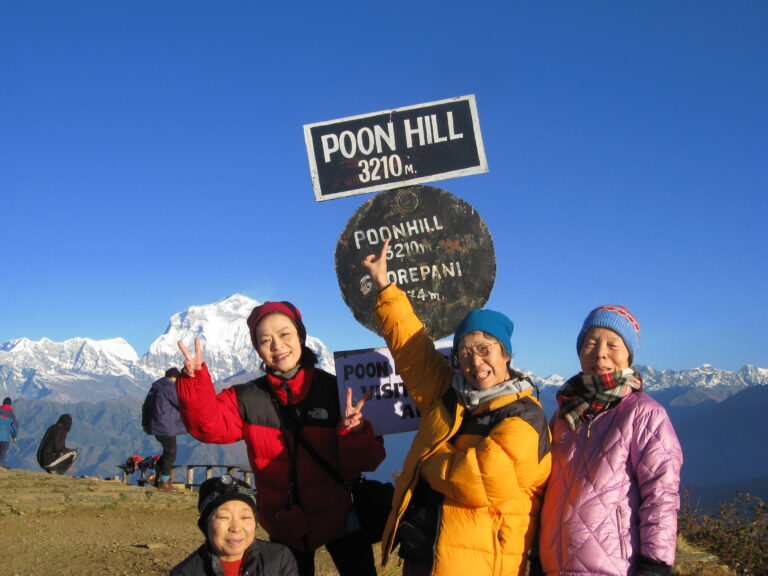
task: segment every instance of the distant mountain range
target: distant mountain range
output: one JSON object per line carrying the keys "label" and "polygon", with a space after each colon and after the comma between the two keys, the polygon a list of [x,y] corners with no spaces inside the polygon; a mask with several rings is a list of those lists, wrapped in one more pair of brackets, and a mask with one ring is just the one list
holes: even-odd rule
{"label": "distant mountain range", "polygon": [[[159,452],[157,441],[140,431],[140,404],[149,387],[169,367],[182,363],[176,342],[181,339],[191,347],[195,336],[203,340],[203,355],[219,388],[254,378],[262,373],[244,321],[258,302],[237,293],[212,305],[194,306],[172,316],[165,332],[152,343],[148,353],[140,357],[123,338],[97,341],[79,337],[63,342],[21,339],[0,344],[0,394],[12,397],[21,421],[21,433],[17,448],[9,453],[9,466],[37,469],[34,456],[40,436],[63,412],[69,412],[75,420],[68,444],[80,444],[81,450],[74,473],[109,477],[117,472],[116,465],[135,453],[144,457]],[[735,372],[720,370],[706,364],[694,369],[679,371],[660,371],[650,366],[639,366],[645,390],[659,401],[670,414],[684,450],[683,480],[687,485],[702,488],[702,494],[723,494],[722,486],[749,486],[762,497],[768,497],[768,460],[763,452],[760,422],[768,410],[768,369],[746,366]],[[188,436],[180,440],[178,462],[245,465],[247,461],[242,443],[228,446],[203,445]],[[400,465],[412,435],[400,434],[386,437],[388,457],[375,476],[388,478]],[[555,374],[546,378],[527,373],[539,387],[541,401],[548,416],[556,410],[555,394],[565,379]],[[319,339],[308,335],[307,344],[319,355],[321,368],[334,373],[333,356]]]}
{"label": "distant mountain range", "polygon": [[[183,360],[177,346],[177,340],[182,340],[192,349],[193,338],[198,337],[203,341],[203,356],[217,383],[246,381],[262,373],[259,367],[260,361],[251,344],[246,319],[258,302],[239,293],[215,303],[203,306],[193,306],[171,317],[166,331],[152,343],[148,352],[142,357],[122,338],[103,340],[76,338],[59,343],[45,338],[35,342],[24,338],[0,343],[0,391],[11,398],[46,399],[59,403],[94,402],[128,396],[143,397],[153,381],[161,377],[169,367],[180,365]],[[320,356],[320,367],[333,372],[333,357],[322,342],[309,335],[306,344]]]}
{"label": "distant mountain range", "polygon": [[[203,342],[203,355],[215,380],[220,384],[245,381],[261,374],[260,361],[251,344],[246,319],[258,302],[239,293],[212,304],[191,307],[172,316],[165,332],[152,343],[147,353],[140,357],[125,339],[94,340],[86,338],[74,338],[61,343],[46,339],[33,341],[23,338],[0,344],[0,392],[13,398],[44,399],[60,403],[81,402],[94,402],[128,396],[143,397],[152,382],[163,375],[167,368],[178,365],[183,361],[176,342],[181,339],[191,348],[194,338],[199,337]],[[720,402],[740,390],[757,385],[768,385],[768,370],[748,365],[736,372],[718,370],[708,364],[695,369],[680,371],[659,371],[651,367],[640,367],[647,392],[665,399],[665,404],[681,409],[707,402]],[[308,335],[307,344],[320,356],[320,367],[334,373],[333,356],[319,339]],[[529,373],[532,378],[549,397],[565,381],[562,377],[555,375],[545,378]]]}

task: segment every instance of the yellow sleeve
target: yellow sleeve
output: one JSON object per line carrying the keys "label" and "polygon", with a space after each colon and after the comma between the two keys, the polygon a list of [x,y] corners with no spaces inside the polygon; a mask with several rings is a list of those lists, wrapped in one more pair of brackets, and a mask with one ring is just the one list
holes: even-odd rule
{"label": "yellow sleeve", "polygon": [[425,333],[423,324],[416,314],[406,294],[393,283],[379,292],[376,307],[376,315],[387,345],[394,359],[396,368],[419,410],[423,412],[441,397],[450,385],[454,372],[441,353],[436,350],[432,339]]}

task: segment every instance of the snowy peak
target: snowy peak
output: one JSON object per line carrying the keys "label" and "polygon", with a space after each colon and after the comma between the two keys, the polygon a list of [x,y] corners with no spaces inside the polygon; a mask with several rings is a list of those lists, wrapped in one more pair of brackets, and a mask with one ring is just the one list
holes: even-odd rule
{"label": "snowy peak", "polygon": [[24,338],[5,343],[0,349],[0,366],[35,366],[42,371],[52,373],[61,371],[100,374],[112,373],[127,363],[135,362],[138,358],[134,349],[122,337],[106,340],[95,340],[77,337],[59,343],[43,337],[40,341],[34,341]]}
{"label": "snowy peak", "polygon": [[678,371],[667,370],[659,371],[650,366],[639,366],[638,368],[642,376],[646,390],[650,392],[659,391],[671,388],[682,387],[692,387],[702,389],[709,389],[724,387],[741,389],[756,385],[768,385],[768,370],[763,369],[748,365],[735,372],[718,369],[709,364],[703,364],[697,368],[688,370]]}
{"label": "snowy peak", "polygon": [[[190,307],[171,316],[166,331],[152,343],[147,354],[139,358],[134,349],[122,338],[96,341],[86,338],[75,338],[59,343],[45,338],[37,342],[23,338],[0,344],[0,390],[14,397],[45,398],[62,402],[93,401],[129,395],[142,396],[153,381],[162,376],[169,367],[181,367],[183,358],[177,344],[181,339],[192,352],[195,338],[201,339],[203,357],[215,381],[219,383],[245,381],[261,374],[259,358],[252,346],[246,319],[259,302],[240,294],[235,294],[212,304]],[[307,346],[316,352],[320,360],[319,367],[330,372],[334,371],[333,358],[324,344],[317,338],[307,335]]]}
{"label": "snowy peak", "polygon": [[94,340],[86,338],[75,338],[61,342],[55,342],[46,338],[36,341],[23,338],[0,345],[0,388],[13,397],[39,398],[47,397],[53,400],[65,402],[84,400],[96,401],[127,394],[138,395],[142,389],[141,383],[148,378],[136,365],[137,353],[124,339]]}
{"label": "snowy peak", "polygon": [[[768,369],[748,365],[735,372],[719,369],[709,364],[703,364],[697,368],[679,371],[667,370],[660,371],[651,366],[636,366],[642,377],[645,390],[651,393],[658,392],[672,388],[686,388],[709,389],[721,387],[737,390],[753,386],[768,385]],[[561,386],[565,382],[564,378],[558,375],[552,375],[546,378],[539,377],[531,373],[527,373],[539,387]]]}
{"label": "snowy peak", "polygon": [[[44,338],[36,342],[25,338],[0,343],[0,392],[15,397],[38,398],[46,397],[59,402],[95,401],[128,395],[143,396],[150,384],[172,366],[180,367],[184,360],[176,344],[180,339],[193,352],[195,338],[201,338],[203,358],[218,386],[245,381],[261,374],[260,360],[252,347],[246,320],[258,302],[241,294],[234,294],[215,303],[190,307],[171,316],[166,331],[152,343],[147,354],[139,358],[133,348],[122,338],[103,340],[75,338],[60,343]],[[676,372],[671,370],[659,371],[650,366],[637,367],[643,376],[645,389],[652,394],[687,394],[685,402],[698,403],[701,398],[713,398],[718,402],[746,387],[768,384],[768,370],[748,365],[733,373],[705,364],[695,369]],[[323,343],[315,337],[307,335],[307,346],[316,352],[320,360],[319,367],[331,373],[335,371],[332,355]],[[545,396],[552,396],[565,380],[555,374],[544,379],[526,371]]]}
{"label": "snowy peak", "polygon": [[194,339],[198,337],[202,341],[203,356],[214,378],[223,378],[242,371],[250,371],[256,368],[255,351],[252,351],[246,319],[258,302],[240,294],[236,294],[210,305],[192,306],[181,312],[173,315],[165,332],[151,344],[149,351],[139,362],[146,370],[162,375],[168,368],[181,365],[184,361],[176,342],[183,341],[190,351],[194,353]]}
{"label": "snowy peak", "polygon": [[[165,333],[153,342],[148,353],[139,360],[139,365],[148,371],[160,375],[171,366],[180,367],[184,360],[176,342],[183,341],[190,351],[194,352],[194,338],[200,338],[202,346],[202,355],[215,381],[222,381],[238,374],[238,380],[245,380],[261,374],[259,358],[251,343],[247,319],[254,307],[259,306],[259,302],[240,294],[236,294],[210,305],[192,306],[172,316]],[[317,353],[320,360],[319,366],[327,371],[334,371],[332,356],[322,342],[315,337],[307,336],[307,346]]]}

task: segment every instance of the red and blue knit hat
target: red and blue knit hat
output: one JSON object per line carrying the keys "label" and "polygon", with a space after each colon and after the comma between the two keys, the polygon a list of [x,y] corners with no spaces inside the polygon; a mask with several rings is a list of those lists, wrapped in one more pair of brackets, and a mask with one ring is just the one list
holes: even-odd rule
{"label": "red and blue knit hat", "polygon": [[621,336],[630,354],[630,363],[631,363],[639,346],[640,334],[640,327],[635,317],[626,307],[619,305],[607,305],[596,308],[590,312],[585,320],[577,338],[577,353],[580,353],[584,338],[590,328],[599,327],[610,329]]}

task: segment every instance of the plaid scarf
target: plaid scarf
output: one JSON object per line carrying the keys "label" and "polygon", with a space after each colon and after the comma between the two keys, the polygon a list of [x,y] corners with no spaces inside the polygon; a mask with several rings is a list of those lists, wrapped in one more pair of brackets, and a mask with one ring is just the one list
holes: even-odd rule
{"label": "plaid scarf", "polygon": [[572,430],[576,430],[584,423],[589,423],[600,413],[613,407],[634,390],[642,391],[642,381],[640,373],[631,368],[607,374],[589,376],[579,373],[568,380],[557,393],[556,398],[559,406],[558,415],[567,421]]}

